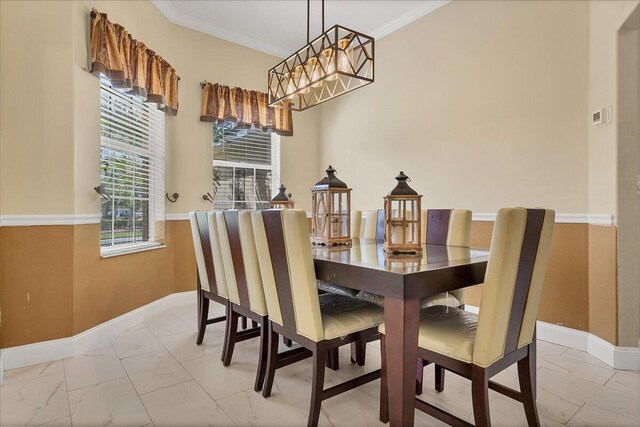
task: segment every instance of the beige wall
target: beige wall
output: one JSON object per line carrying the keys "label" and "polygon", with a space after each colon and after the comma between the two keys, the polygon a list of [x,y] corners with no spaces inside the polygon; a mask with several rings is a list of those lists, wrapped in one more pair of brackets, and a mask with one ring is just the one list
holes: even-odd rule
{"label": "beige wall", "polygon": [[72,166],[74,148],[73,119],[72,115],[74,90],[72,70],[72,20],[70,3],[4,2],[0,3],[0,85],[2,92],[0,100],[0,214],[70,214],[74,212],[74,196],[73,189],[74,171]]}
{"label": "beige wall", "polygon": [[[110,19],[123,25],[132,34],[157,51],[175,67],[180,76],[178,117],[166,117],[166,190],[180,193],[179,202],[167,205],[167,213],[183,213],[196,209],[206,209],[211,206],[200,197],[211,190],[211,125],[199,121],[201,90],[199,83],[204,80],[251,89],[266,90],[267,70],[278,62],[278,58],[172,24],[149,2],[96,2],[38,2],[2,1],[1,87],[3,91],[1,110],[0,214],[94,214],[99,212],[99,197],[92,189],[99,181],[99,79],[83,70],[87,67],[87,37],[89,12],[93,6],[109,14]],[[294,137],[282,137],[281,156],[282,178],[302,208],[310,208],[308,190],[317,180],[322,169],[317,161],[317,129],[314,111],[294,114]]]}
{"label": "beige wall", "polygon": [[364,210],[382,206],[382,198],[394,185],[394,178],[400,169],[411,177],[413,187],[423,194],[425,207],[465,207],[477,212],[496,212],[499,207],[512,205],[543,206],[565,213],[587,212],[587,172],[586,127],[589,32],[589,5],[584,2],[483,2],[452,2],[376,42],[375,83],[324,105],[321,109],[321,164],[332,164],[353,190],[353,205]]}
{"label": "beige wall", "polygon": [[[275,57],[170,24],[150,2],[36,1],[1,1],[0,6],[0,140],[0,214],[99,214],[99,197],[91,188],[99,183],[99,79],[86,71],[89,12],[94,6],[122,25],[169,61],[181,76],[178,117],[166,117],[166,190],[180,193],[179,203],[167,204],[167,213],[184,213],[196,209],[211,209],[200,196],[211,189],[211,125],[199,121],[201,89],[199,83],[203,80],[258,90],[266,90],[267,70],[279,61]],[[195,265],[188,221],[169,221],[166,226],[166,248],[147,252],[103,259],[99,256],[99,225],[12,227],[0,227],[0,305],[3,317],[0,348],[70,336],[171,293],[195,289]],[[282,137],[281,156],[281,177],[301,208],[310,208],[309,188],[320,178],[322,169],[317,161],[317,126],[315,112],[294,113],[294,137]]]}

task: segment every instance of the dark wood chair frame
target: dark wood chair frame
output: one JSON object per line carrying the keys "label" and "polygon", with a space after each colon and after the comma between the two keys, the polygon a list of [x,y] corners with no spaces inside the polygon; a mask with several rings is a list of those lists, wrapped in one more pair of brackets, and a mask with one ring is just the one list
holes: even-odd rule
{"label": "dark wood chair frame", "polygon": [[210,319],[208,318],[209,306],[209,301],[212,300],[224,306],[227,314],[228,312],[228,300],[218,294],[214,272],[207,216],[207,212],[203,211],[196,211],[196,219],[206,267],[206,271],[211,291],[207,291],[202,288],[201,282],[199,274],[196,274],[197,278],[197,306],[198,332],[196,340],[197,345],[202,344],[206,330],[206,325],[222,322],[227,320],[227,315],[217,317]]}
{"label": "dark wood chair frame", "polygon": [[[330,355],[343,345],[362,340],[366,340],[372,335],[379,335],[376,327],[371,328],[328,340],[314,341],[297,333],[288,268],[286,262],[286,255],[283,231],[280,211],[269,210],[262,213],[266,232],[283,325],[269,320],[267,362],[266,376],[262,393],[265,398],[271,395],[276,370],[309,357],[313,357],[313,367],[312,390],[308,422],[308,426],[314,426],[318,424],[322,401],[330,398],[380,378],[381,373],[380,369],[365,374],[329,388],[324,389],[325,366]],[[296,343],[301,346],[278,353],[279,335]]]}
{"label": "dark wood chair frame", "polygon": [[[485,427],[491,425],[489,406],[489,388],[524,404],[528,426],[540,426],[536,403],[536,335],[535,326],[531,343],[518,348],[518,343],[521,331],[542,230],[546,212],[542,209],[528,209],[517,272],[515,282],[504,347],[504,356],[489,366],[485,367],[460,361],[450,357],[418,347],[418,360],[427,360],[440,367],[440,372],[436,371],[436,383],[440,374],[442,376],[440,386],[444,387],[444,369],[448,370],[471,380],[473,406],[475,425]],[[414,407],[453,426],[471,426],[472,424],[416,397]],[[380,403],[380,420],[386,423],[389,419],[387,375],[386,369],[396,368],[386,366],[385,339],[383,335],[381,344],[382,364],[382,373]],[[495,375],[509,367],[517,362],[520,392],[490,380]]]}
{"label": "dark wood chair frame", "polygon": [[[229,366],[232,360],[235,344],[260,336],[260,345],[254,391],[262,391],[266,369],[267,353],[267,332],[268,316],[255,313],[250,308],[249,293],[241,246],[238,216],[238,211],[230,210],[223,213],[228,237],[240,304],[229,301],[227,315],[229,319],[226,325],[225,336],[225,345],[223,351],[222,361],[224,366]],[[243,330],[238,333],[238,321],[242,318],[252,320],[252,328]]]}

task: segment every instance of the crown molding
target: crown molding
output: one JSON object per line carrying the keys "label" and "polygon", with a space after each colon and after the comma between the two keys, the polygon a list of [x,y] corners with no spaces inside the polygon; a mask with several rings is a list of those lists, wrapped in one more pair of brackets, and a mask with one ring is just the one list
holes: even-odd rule
{"label": "crown molding", "polygon": [[96,224],[100,222],[100,214],[50,214],[42,215],[39,214],[35,215],[0,215],[0,226],[34,226],[57,225],[71,225],[92,224]]}
{"label": "crown molding", "polygon": [[[291,55],[292,51],[264,41],[226,28],[222,28],[204,20],[184,13],[180,11],[169,1],[155,0],[150,1],[171,23],[210,35],[236,44],[281,58],[285,58]],[[403,27],[425,15],[449,3],[452,0],[439,0],[435,1],[424,2],[418,7],[394,19],[380,27],[369,31],[369,34],[377,40]]]}
{"label": "crown molding", "polygon": [[438,1],[434,1],[424,2],[421,6],[398,17],[378,28],[370,32],[369,35],[376,39],[380,39],[393,32],[407,25],[425,15],[451,2],[451,0],[440,0]]}
{"label": "crown molding", "polygon": [[168,1],[154,0],[150,2],[172,23],[216,37],[236,44],[281,58],[285,58],[292,53],[277,46],[249,36],[225,28],[221,28],[206,21],[183,13],[176,9],[172,3]]}

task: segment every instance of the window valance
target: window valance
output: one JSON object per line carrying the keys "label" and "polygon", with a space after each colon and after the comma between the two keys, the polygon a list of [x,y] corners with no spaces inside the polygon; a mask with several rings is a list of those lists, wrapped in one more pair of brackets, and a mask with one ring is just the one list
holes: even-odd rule
{"label": "window valance", "polygon": [[268,94],[261,92],[226,86],[204,82],[202,88],[201,121],[212,122],[222,125],[234,124],[234,127],[257,129],[268,132],[274,132],[283,136],[289,136],[293,135],[292,111],[287,108],[276,108],[268,106]]}
{"label": "window valance", "polygon": [[102,74],[111,80],[112,85],[116,88],[141,97],[147,102],[158,104],[158,108],[170,115],[176,115],[178,108],[178,77],[174,69],[170,64],[140,41],[134,39],[121,25],[110,22],[106,14],[98,12],[94,7],[91,13],[90,41],[91,45],[91,73]]}

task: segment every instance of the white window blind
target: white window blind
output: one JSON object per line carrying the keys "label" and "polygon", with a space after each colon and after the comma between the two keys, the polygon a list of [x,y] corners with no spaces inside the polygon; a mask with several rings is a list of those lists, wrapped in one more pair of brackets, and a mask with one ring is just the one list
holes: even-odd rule
{"label": "white window blind", "polygon": [[133,251],[162,243],[164,238],[164,115],[155,105],[143,103],[139,98],[125,94],[112,88],[108,80],[102,78],[100,94],[101,193],[104,195],[101,202],[101,232],[100,241],[102,254]]}
{"label": "white window blind", "polygon": [[279,136],[274,133],[269,133],[256,130],[240,129],[214,125],[213,136],[213,177],[214,209],[218,210],[231,209],[264,209],[269,207],[269,201],[279,185],[280,164]]}

